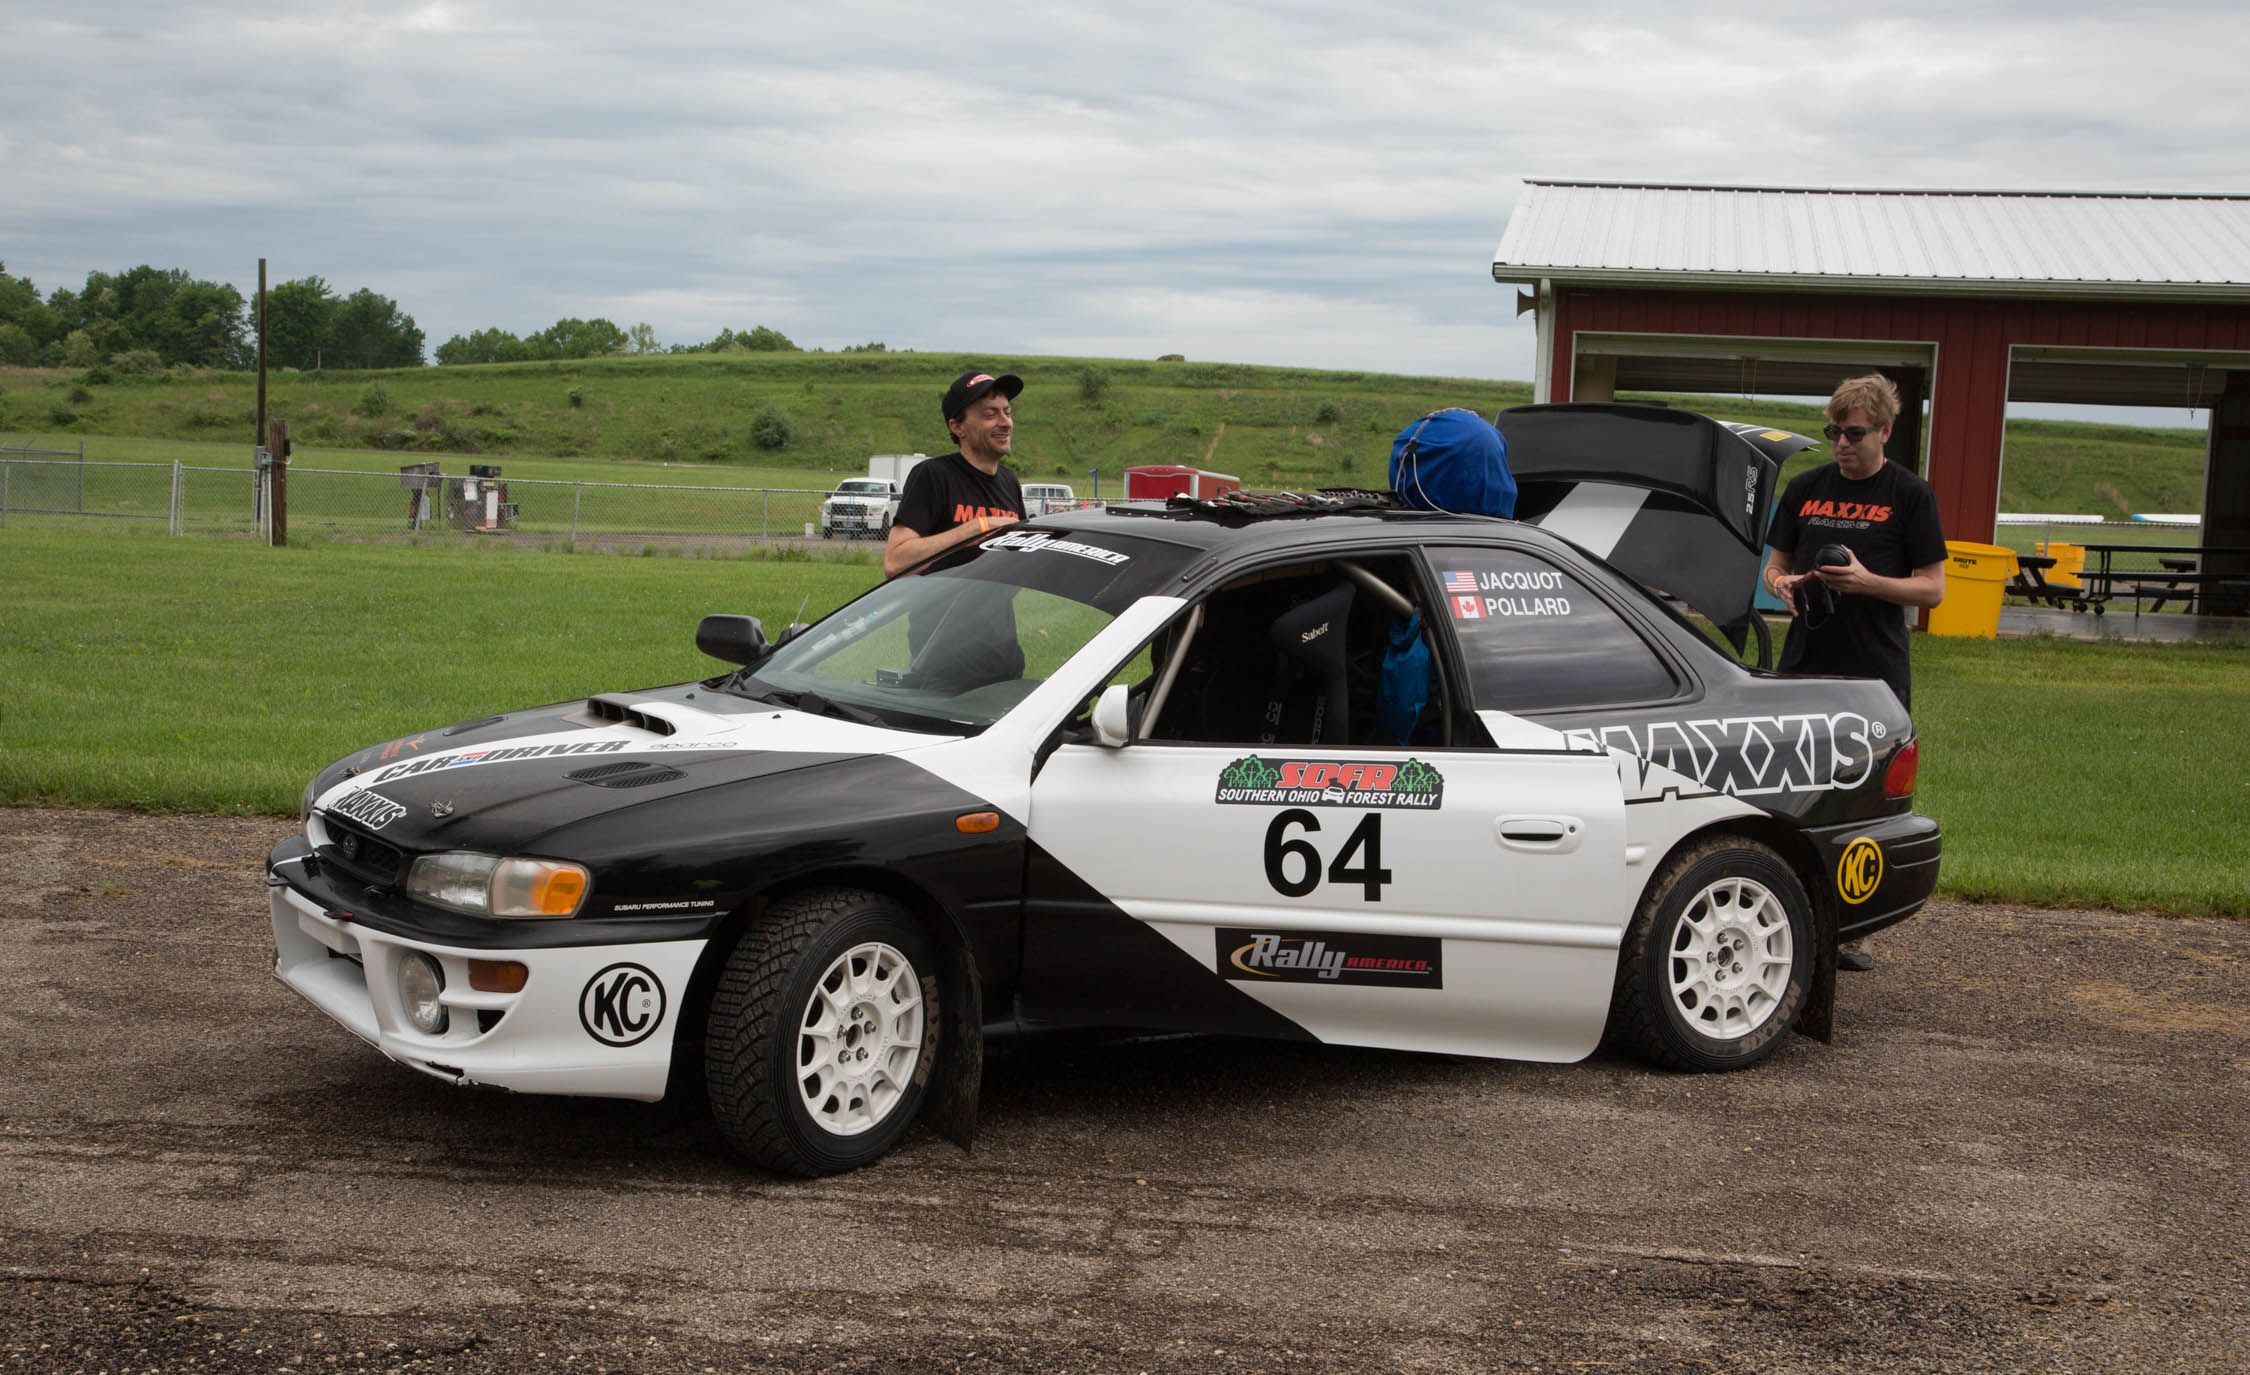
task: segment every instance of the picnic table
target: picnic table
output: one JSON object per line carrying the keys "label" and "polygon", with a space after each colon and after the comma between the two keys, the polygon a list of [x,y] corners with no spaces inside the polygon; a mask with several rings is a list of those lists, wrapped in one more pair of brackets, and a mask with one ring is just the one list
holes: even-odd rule
{"label": "picnic table", "polygon": [[2045,574],[2059,562],[2054,556],[2018,554],[2016,558],[2018,571],[2003,590],[2009,595],[2023,597],[2059,609],[2082,596],[2082,588],[2067,584],[2052,584],[2047,581]]}
{"label": "picnic table", "polygon": [[[2085,544],[2088,566],[2081,571],[2082,589],[2069,599],[2074,609],[2103,613],[2106,602],[2119,597],[2130,597],[2137,617],[2146,598],[2150,611],[2162,611],[2168,602],[2180,600],[2188,611],[2194,611],[2199,600],[2214,592],[2222,592],[2232,601],[2250,593],[2250,576],[2234,573],[2216,573],[2201,568],[2202,547],[2123,544]],[[2159,566],[2155,569],[2115,568],[2112,561],[2118,554],[2154,556]]]}

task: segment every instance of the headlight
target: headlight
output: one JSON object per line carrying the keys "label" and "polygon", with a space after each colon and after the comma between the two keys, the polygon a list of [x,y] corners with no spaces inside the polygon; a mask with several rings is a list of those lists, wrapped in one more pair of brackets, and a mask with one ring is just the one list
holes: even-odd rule
{"label": "headlight", "polygon": [[430,1036],[442,1035],[447,1029],[449,1018],[441,997],[445,985],[442,970],[430,956],[418,951],[409,951],[402,955],[398,976],[398,992],[408,1018],[417,1031]]}
{"label": "headlight", "polygon": [[590,878],[583,866],[557,861],[499,857],[469,852],[449,852],[417,858],[406,881],[409,896],[466,914],[516,919],[553,919],[573,917],[590,888]]}

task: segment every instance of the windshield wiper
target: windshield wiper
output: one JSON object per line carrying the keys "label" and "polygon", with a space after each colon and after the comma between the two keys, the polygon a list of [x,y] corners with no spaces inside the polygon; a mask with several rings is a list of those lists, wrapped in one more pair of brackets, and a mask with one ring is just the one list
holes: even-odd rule
{"label": "windshield wiper", "polygon": [[867,725],[884,725],[885,718],[873,710],[848,703],[832,700],[812,690],[794,690],[767,686],[754,693],[745,691],[745,695],[811,714],[831,716]]}

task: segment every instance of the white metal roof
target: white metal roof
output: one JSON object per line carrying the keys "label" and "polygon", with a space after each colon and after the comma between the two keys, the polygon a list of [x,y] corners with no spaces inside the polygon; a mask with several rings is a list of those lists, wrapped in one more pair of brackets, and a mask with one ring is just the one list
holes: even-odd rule
{"label": "white metal roof", "polygon": [[1837,290],[1867,289],[2155,298],[2250,299],[2250,195],[1766,188],[1529,180],[1495,253],[1494,279]]}

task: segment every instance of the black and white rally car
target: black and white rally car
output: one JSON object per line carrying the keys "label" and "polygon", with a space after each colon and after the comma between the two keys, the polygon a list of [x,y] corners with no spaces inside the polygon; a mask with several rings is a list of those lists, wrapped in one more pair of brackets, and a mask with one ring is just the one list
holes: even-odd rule
{"label": "black and white rally car", "polygon": [[[1827,1037],[1837,941],[1911,916],[1936,884],[1939,830],[1911,807],[1917,749],[1908,715],[1880,681],[1771,677],[1737,660],[1778,454],[1809,442],[1664,411],[1546,406],[1502,414],[1524,500],[1515,521],[1408,510],[1368,495],[1123,507],[1042,518],[957,549],[769,645],[749,617],[706,617],[698,643],[740,669],[708,680],[516,711],[373,746],[328,767],[306,789],[304,832],[273,850],[268,875],[278,977],[395,1061],[458,1084],[653,1100],[701,1081],[727,1140],[757,1164],[804,1175],[851,1169],[883,1155],[918,1117],[964,1144],[973,1129],[986,1028],[1110,1027],[1241,1034],[1539,1061],[1575,1061],[1609,1040],[1664,1066],[1714,1071],[1758,1062],[1793,1029]],[[1717,637],[1651,586],[1729,630]]]}

